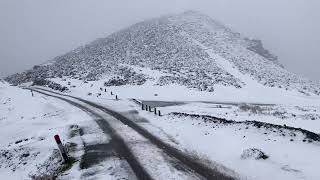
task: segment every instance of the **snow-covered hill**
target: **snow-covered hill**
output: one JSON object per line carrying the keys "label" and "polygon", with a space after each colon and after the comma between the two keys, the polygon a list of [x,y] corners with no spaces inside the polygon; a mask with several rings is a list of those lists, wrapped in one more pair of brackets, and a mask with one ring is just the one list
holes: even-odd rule
{"label": "snow-covered hill", "polygon": [[[213,20],[209,17],[200,13],[192,11],[188,11],[181,14],[166,16],[141,22],[104,38],[98,39],[89,44],[57,57],[49,62],[35,67],[31,70],[5,78],[12,84],[20,84],[40,78],[49,78],[69,76],[85,80],[98,80],[104,78],[108,79],[105,85],[124,85],[129,84],[142,85],[149,79],[153,80],[156,85],[176,84],[203,91],[213,92],[219,86],[242,88],[258,84],[263,86],[298,91],[308,95],[313,94],[320,95],[320,84],[298,76],[284,69],[276,57],[263,47],[261,41],[249,39]],[[155,79],[149,74],[144,74],[132,67],[142,67],[160,71],[162,75]]]}
{"label": "snow-covered hill", "polygon": [[[57,99],[9,85],[9,83],[28,85],[44,86],[51,89],[63,92],[56,96],[72,99],[69,95],[85,99],[118,112],[162,140],[177,148],[206,161],[221,164],[234,171],[246,179],[319,179],[317,164],[320,160],[318,153],[320,138],[320,84],[298,76],[286,70],[274,55],[264,48],[261,41],[249,39],[202,14],[192,11],[188,11],[181,14],[166,16],[141,22],[65,54],[25,72],[6,77],[5,81],[0,79],[0,125],[3,129],[0,133],[0,179],[7,179],[13,175],[18,179],[57,175],[63,179],[79,179],[88,178],[105,179],[126,176],[117,166],[125,167],[120,160],[109,159],[89,169],[80,168],[80,161],[76,161],[71,170],[59,171],[59,157],[52,136],[58,132],[67,143],[77,148],[70,154],[78,160],[86,156],[86,146],[109,144],[110,136],[102,132],[93,121],[95,117]],[[162,171],[157,178],[174,174],[169,167],[170,173],[164,172],[160,162],[158,158],[153,163],[158,165],[154,172]],[[125,124],[115,128],[119,134],[133,131]],[[118,122],[107,114],[102,114],[110,124]],[[141,104],[154,108],[154,112],[142,111]],[[147,142],[128,135],[136,143],[127,143],[137,147],[136,142]],[[152,158],[161,156],[143,151],[143,156],[148,153]],[[155,115],[156,109],[161,112],[161,116]],[[145,167],[154,167],[151,163]]]}

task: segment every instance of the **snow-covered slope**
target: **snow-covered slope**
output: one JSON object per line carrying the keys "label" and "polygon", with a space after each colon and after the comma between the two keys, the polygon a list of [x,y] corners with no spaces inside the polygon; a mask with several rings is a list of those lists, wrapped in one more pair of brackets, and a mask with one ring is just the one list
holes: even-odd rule
{"label": "snow-covered slope", "polygon": [[105,85],[122,85],[129,84],[140,85],[145,83],[148,79],[153,79],[147,74],[143,74],[134,70],[131,66],[145,67],[150,69],[159,71],[164,74],[153,81],[158,85],[177,84],[198,90],[211,92],[215,91],[217,85],[229,87],[241,88],[251,85],[241,77],[244,76],[249,77],[250,81],[263,86],[281,88],[288,90],[296,90],[305,94],[320,94],[319,83],[305,79],[287,71],[269,51],[263,48],[261,41],[248,39],[203,14],[192,11],[188,11],[181,14],[166,16],[141,22],[104,38],[98,39],[89,44],[58,57],[42,65],[36,66],[31,70],[8,77],[6,80],[15,84],[20,84],[40,78],[48,78],[70,76],[86,80],[97,80],[106,77],[111,80]]}
{"label": "snow-covered slope", "polygon": [[[7,83],[0,81],[0,125],[1,129],[0,134],[0,179],[6,180],[47,179],[86,179],[90,171],[90,178],[99,179],[115,179],[123,176],[127,176],[126,172],[122,172],[121,168],[117,168],[121,161],[115,158],[110,158],[109,161],[95,161],[96,164],[89,168],[81,168],[80,163],[82,158],[86,156],[86,152],[85,148],[89,146],[93,147],[98,144],[108,143],[109,139],[95,123],[90,115],[80,109],[60,100],[33,92],[34,96],[29,90],[11,86]],[[70,163],[63,163],[58,151],[56,142],[54,140],[55,134],[59,134],[63,143],[68,149],[69,155],[71,159]]]}
{"label": "snow-covered slope", "polygon": [[0,135],[0,179],[33,179],[30,177],[34,175],[38,176],[53,173],[61,164],[56,145],[53,138],[54,134],[59,134],[63,140],[69,139],[69,126],[82,121],[90,121],[90,116],[80,110],[73,107],[65,103],[39,95],[34,93],[33,98],[30,91],[11,86],[6,83],[0,82],[0,124],[1,128]]}

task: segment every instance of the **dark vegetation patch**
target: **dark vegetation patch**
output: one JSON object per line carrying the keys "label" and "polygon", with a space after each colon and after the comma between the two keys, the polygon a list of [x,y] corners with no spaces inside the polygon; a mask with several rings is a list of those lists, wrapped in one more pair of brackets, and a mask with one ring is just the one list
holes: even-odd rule
{"label": "dark vegetation patch", "polygon": [[264,109],[260,106],[247,104],[243,103],[239,105],[239,109],[243,111],[248,111],[255,114],[261,114]]}
{"label": "dark vegetation patch", "polygon": [[264,160],[269,158],[269,156],[265,154],[262,150],[255,148],[251,148],[249,149],[245,149],[241,155],[241,158],[244,159],[254,159],[258,160],[262,159]]}
{"label": "dark vegetation patch", "polygon": [[238,106],[239,110],[253,114],[257,114],[273,116],[283,119],[294,118],[300,118],[304,120],[318,120],[320,119],[320,115],[316,113],[318,111],[317,110],[311,107],[304,107],[294,106],[296,107],[294,108],[303,113],[291,113],[287,112],[287,109],[282,107],[273,108],[273,106],[267,106],[243,103]]}
{"label": "dark vegetation patch", "polygon": [[44,79],[36,79],[34,80],[32,85],[35,86],[35,85],[40,86],[48,87],[54,90],[61,91],[59,92],[64,92],[69,90],[68,88],[57,83]]}
{"label": "dark vegetation patch", "polygon": [[320,114],[319,114],[310,113],[301,115],[300,114],[301,118],[308,120],[313,120],[311,121],[318,120],[320,119]]}
{"label": "dark vegetation patch", "polygon": [[103,84],[105,85],[103,86],[120,86],[124,85],[129,84],[129,81],[124,79],[117,76],[118,77],[114,77]]}
{"label": "dark vegetation patch", "polygon": [[143,85],[146,81],[146,76],[140,73],[135,72],[132,68],[124,66],[119,66],[116,70],[115,74],[118,75],[111,78],[111,79],[104,83],[104,86],[114,86],[131,85]]}
{"label": "dark vegetation patch", "polygon": [[19,144],[19,143],[23,142],[23,140],[19,140],[15,142],[15,144]]}
{"label": "dark vegetation patch", "polygon": [[71,157],[69,157],[69,161],[64,163],[62,163],[62,160],[60,155],[59,150],[55,149],[52,153],[51,155],[44,163],[36,165],[37,167],[37,172],[33,173],[30,174],[29,177],[34,180],[42,180],[44,179],[53,180],[57,179],[57,177],[65,172],[70,169],[77,160],[75,158]]}
{"label": "dark vegetation patch", "polygon": [[202,115],[190,114],[184,113],[174,112],[169,114],[179,117],[189,117],[193,118],[200,119],[205,122],[209,122],[216,123],[224,125],[243,125],[248,129],[249,127],[253,127],[258,129],[262,129],[263,128],[270,131],[277,132],[283,136],[285,136],[285,132],[291,136],[296,136],[296,133],[300,133],[304,135],[305,136],[303,142],[309,142],[316,141],[320,142],[320,135],[310,131],[304,129],[292,127],[284,125],[279,125],[262,122],[256,121],[237,121],[229,120],[222,118],[215,117],[206,115]]}
{"label": "dark vegetation patch", "polygon": [[16,171],[16,169],[20,168],[35,160],[36,158],[40,153],[41,152],[37,152],[31,151],[33,150],[29,148],[19,147],[20,148],[6,149],[0,150],[0,168],[8,168],[12,170],[12,171]]}
{"label": "dark vegetation patch", "polygon": [[216,84],[220,84],[226,86],[233,86],[237,88],[241,88],[242,86],[241,82],[230,74],[225,74],[222,72],[218,72],[221,70],[217,70],[217,72],[212,72],[212,69],[207,71],[190,69],[191,70],[187,70],[183,73],[179,71],[175,72],[169,72],[174,74],[172,75],[161,76],[158,80],[156,84],[162,86],[170,84],[178,84],[192,89],[196,89],[201,91],[214,92],[214,87]]}

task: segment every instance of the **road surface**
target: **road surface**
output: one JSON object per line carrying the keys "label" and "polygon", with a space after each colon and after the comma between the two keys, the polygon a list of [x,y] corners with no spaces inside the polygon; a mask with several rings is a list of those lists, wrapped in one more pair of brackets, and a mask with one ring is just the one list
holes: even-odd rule
{"label": "road surface", "polygon": [[[45,89],[39,88],[32,88],[33,91],[52,97],[57,98],[79,108],[94,117],[95,121],[106,135],[112,138],[109,145],[90,148],[100,148],[101,150],[108,151],[106,154],[111,154],[125,159],[134,173],[137,179],[145,180],[154,179],[163,179],[164,177],[168,177],[176,179],[198,179],[223,180],[236,179],[221,172],[215,167],[211,167],[199,161],[180,150],[170,145],[159,138],[135,122],[120,113],[93,102],[81,98],[59,93]],[[89,164],[98,157],[89,156],[82,166],[91,165]],[[169,172],[172,175],[164,175]],[[171,171],[166,172],[167,168]]]}

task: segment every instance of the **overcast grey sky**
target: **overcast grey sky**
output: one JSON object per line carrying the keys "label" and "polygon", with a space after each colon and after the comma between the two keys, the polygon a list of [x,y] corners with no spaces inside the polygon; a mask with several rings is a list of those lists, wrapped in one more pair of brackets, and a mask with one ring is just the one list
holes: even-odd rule
{"label": "overcast grey sky", "polygon": [[197,10],[206,14],[245,35],[263,40],[265,46],[278,56],[287,69],[315,80],[320,80],[320,19],[320,0],[0,0],[0,77],[26,69],[69,51],[77,47],[100,37],[104,37],[113,32],[145,19],[156,17],[170,13],[177,13],[187,10]]}

